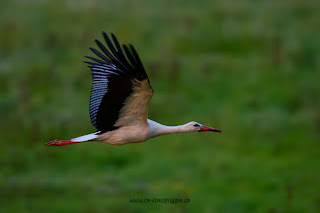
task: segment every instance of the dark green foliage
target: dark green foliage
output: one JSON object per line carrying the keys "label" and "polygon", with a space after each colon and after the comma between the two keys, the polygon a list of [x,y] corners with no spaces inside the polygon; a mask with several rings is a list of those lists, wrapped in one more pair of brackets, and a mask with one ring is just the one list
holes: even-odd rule
{"label": "dark green foliage", "polygon": [[[207,212],[261,212],[265,213],[320,212],[320,146],[320,30],[319,1],[276,1],[230,1],[189,0],[153,1],[142,0],[134,1],[74,1],[28,1],[16,0],[0,2],[0,212]],[[169,135],[143,143],[117,147],[98,143],[86,143],[60,147],[44,147],[45,142],[55,139],[67,139],[93,132],[88,111],[91,82],[90,71],[83,62],[85,54],[93,56],[88,47],[96,47],[94,40],[102,38],[102,31],[115,33],[121,42],[133,44],[141,57],[155,92],[150,104],[149,117],[167,125],[175,125],[193,120],[224,130],[223,134],[211,133],[203,134],[197,133]],[[191,198],[190,204],[131,204],[128,198]]]}

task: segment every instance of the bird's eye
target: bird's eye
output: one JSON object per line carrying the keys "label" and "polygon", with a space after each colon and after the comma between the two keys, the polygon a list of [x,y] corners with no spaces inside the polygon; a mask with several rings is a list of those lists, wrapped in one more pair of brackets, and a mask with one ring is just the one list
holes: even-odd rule
{"label": "bird's eye", "polygon": [[200,125],[198,124],[194,124],[194,127],[200,127]]}

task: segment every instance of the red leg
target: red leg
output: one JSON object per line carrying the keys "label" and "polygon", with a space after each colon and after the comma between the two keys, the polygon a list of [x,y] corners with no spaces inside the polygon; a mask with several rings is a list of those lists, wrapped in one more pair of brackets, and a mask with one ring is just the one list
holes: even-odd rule
{"label": "red leg", "polygon": [[52,140],[54,141],[50,141],[45,144],[45,146],[61,146],[75,143],[79,143],[80,142],[76,142],[69,140]]}

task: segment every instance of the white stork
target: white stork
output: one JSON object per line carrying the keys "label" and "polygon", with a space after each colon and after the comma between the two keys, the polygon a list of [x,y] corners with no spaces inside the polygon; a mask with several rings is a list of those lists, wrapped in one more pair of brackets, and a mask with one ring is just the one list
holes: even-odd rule
{"label": "white stork", "polygon": [[102,52],[90,47],[90,50],[97,55],[99,59],[93,57],[85,56],[93,62],[86,62],[91,70],[92,79],[93,81],[90,99],[90,115],[91,121],[97,132],[67,140],[54,140],[44,144],[47,146],[59,146],[76,143],[92,141],[96,141],[114,145],[121,145],[131,143],[139,143],[159,136],[174,133],[207,131],[223,132],[215,128],[209,127],[193,121],[180,126],[166,126],[151,120],[147,118],[147,110],[149,102],[153,94],[153,90],[151,86],[147,75],[136,51],[132,45],[123,45],[123,50],[116,37],[112,33],[113,44],[107,34],[103,32],[103,36],[109,49],[107,49],[99,40],[94,40]]}

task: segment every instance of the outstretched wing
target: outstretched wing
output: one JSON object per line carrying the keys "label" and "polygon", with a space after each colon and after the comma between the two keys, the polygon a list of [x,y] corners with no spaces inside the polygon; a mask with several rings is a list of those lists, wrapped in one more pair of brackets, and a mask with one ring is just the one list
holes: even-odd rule
{"label": "outstretched wing", "polygon": [[108,47],[108,50],[100,41],[95,40],[101,51],[101,52],[93,48],[90,48],[92,52],[96,54],[99,58],[85,56],[94,62],[86,62],[91,70],[93,83],[91,91],[90,102],[90,116],[92,124],[102,133],[113,130],[126,125],[132,125],[143,122],[147,123],[147,107],[153,93],[148,77],[137,53],[132,45],[123,45],[123,50],[121,47],[116,37],[112,33],[111,36],[114,43],[112,43],[107,34],[103,32],[103,36]]}

